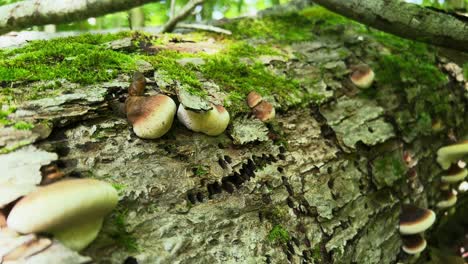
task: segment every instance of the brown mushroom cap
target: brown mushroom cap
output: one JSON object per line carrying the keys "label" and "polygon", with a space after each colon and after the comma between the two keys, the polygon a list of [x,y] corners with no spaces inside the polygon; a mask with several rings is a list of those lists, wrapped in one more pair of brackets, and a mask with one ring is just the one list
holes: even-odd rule
{"label": "brown mushroom cap", "polygon": [[352,73],[350,77],[351,81],[359,88],[364,89],[368,88],[372,85],[375,75],[371,68],[368,65],[364,64],[360,64],[352,67],[353,72]]}
{"label": "brown mushroom cap", "polygon": [[139,138],[152,139],[159,138],[169,131],[172,125],[177,108],[175,102],[169,97],[165,95],[159,94],[158,95],[145,97],[139,96],[132,96],[127,98],[126,103],[126,108],[127,118],[130,124],[132,124],[135,133]]}
{"label": "brown mushroom cap", "polygon": [[249,93],[247,97],[247,103],[250,108],[252,108],[258,105],[262,100],[262,96],[258,93],[254,91],[253,91]]}
{"label": "brown mushroom cap", "polygon": [[424,231],[430,227],[435,222],[436,216],[432,210],[420,208],[412,205],[404,205],[402,208],[402,212],[400,216],[400,224],[399,229],[401,234],[413,234],[420,233]]}
{"label": "brown mushroom cap", "polygon": [[267,122],[275,118],[275,109],[272,104],[266,101],[263,101],[253,108],[253,114],[259,119],[263,122]]}
{"label": "brown mushroom cap", "polygon": [[427,243],[425,239],[419,234],[414,234],[416,235],[412,235],[402,236],[402,240],[403,244],[402,248],[405,253],[413,255],[422,252],[426,247]]}
{"label": "brown mushroom cap", "polygon": [[130,96],[140,96],[144,94],[144,92],[146,85],[146,80],[144,76],[141,72],[135,72],[132,78],[132,82],[129,87],[128,90],[129,97]]}

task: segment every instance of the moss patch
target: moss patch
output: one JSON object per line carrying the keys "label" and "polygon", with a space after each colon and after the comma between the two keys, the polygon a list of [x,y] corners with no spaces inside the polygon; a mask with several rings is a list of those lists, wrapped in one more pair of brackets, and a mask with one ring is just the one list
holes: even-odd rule
{"label": "moss patch", "polygon": [[280,225],[275,225],[269,233],[267,237],[267,238],[270,242],[279,243],[283,244],[288,242],[291,239],[289,234],[287,230],[285,229]]}

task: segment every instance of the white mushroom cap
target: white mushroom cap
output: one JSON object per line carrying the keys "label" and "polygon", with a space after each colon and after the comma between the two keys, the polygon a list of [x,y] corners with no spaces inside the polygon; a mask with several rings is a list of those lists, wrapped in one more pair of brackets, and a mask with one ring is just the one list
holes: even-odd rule
{"label": "white mushroom cap", "polygon": [[165,95],[159,94],[158,95],[145,97],[139,96],[132,96],[127,98],[126,107],[127,119],[133,126],[133,130],[138,137],[146,139],[153,139],[161,137],[169,131],[172,125],[177,108],[175,102],[169,97]]}
{"label": "white mushroom cap", "polygon": [[457,200],[457,196],[456,191],[455,191],[451,189],[449,190],[444,190],[443,189],[441,197],[443,199],[441,200],[435,205],[439,208],[447,208],[451,207],[456,204]]}
{"label": "white mushroom cap", "polygon": [[183,105],[180,103],[177,114],[179,121],[183,124],[189,129],[196,132],[200,132],[211,136],[215,136],[220,134],[224,132],[229,124],[230,118],[228,111],[222,106],[218,105],[213,105],[213,108],[211,110],[204,112],[196,112],[189,110],[185,109]]}
{"label": "white mushroom cap", "polygon": [[[72,180],[63,180],[37,189],[19,201],[12,209],[7,219],[7,223],[8,227],[18,232],[23,233],[48,232],[54,234],[60,234],[65,232],[69,228],[86,226],[88,227],[93,225],[86,223],[95,223],[100,220],[112,210],[117,205],[118,199],[117,191],[109,184],[104,182],[92,179],[76,179]],[[83,243],[79,243],[80,247],[79,249],[83,248]],[[98,231],[87,229],[92,233]],[[67,245],[67,240],[62,242]],[[89,236],[83,234],[79,239],[84,236]]]}
{"label": "white mushroom cap", "polygon": [[459,164],[452,164],[447,171],[445,171],[441,178],[442,182],[450,183],[454,183],[459,182],[465,179],[465,178],[468,174],[468,170],[466,168],[462,168],[457,165]]}
{"label": "white mushroom cap", "polygon": [[461,158],[466,155],[468,155],[468,139],[467,141],[463,141],[459,143],[447,146],[440,148],[437,152],[437,161],[442,168],[444,169],[448,169],[452,163],[456,162]]}
{"label": "white mushroom cap", "polygon": [[352,69],[353,71],[350,77],[351,80],[358,88],[365,89],[369,88],[372,85],[375,75],[373,71],[369,66],[365,64],[361,64],[361,65],[354,66]]}

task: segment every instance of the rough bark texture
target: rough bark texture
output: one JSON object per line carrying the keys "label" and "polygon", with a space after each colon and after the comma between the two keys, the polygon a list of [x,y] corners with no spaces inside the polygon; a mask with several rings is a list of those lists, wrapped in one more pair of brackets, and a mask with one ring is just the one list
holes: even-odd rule
{"label": "rough bark texture", "polygon": [[466,52],[468,51],[468,18],[430,9],[416,5],[397,0],[352,0],[348,1],[336,0],[315,0],[315,2],[333,11],[365,24],[376,28],[405,38],[412,39],[435,45],[454,49]]}
{"label": "rough bark texture", "polygon": [[0,7],[0,35],[15,30],[21,30],[36,25],[40,25],[66,23],[115,12],[122,11],[154,1],[155,0],[66,0],[62,1],[46,0],[28,0],[6,5]]}
{"label": "rough bark texture", "polygon": [[[269,97],[277,107],[277,120],[267,125],[254,119],[246,112],[235,114],[227,132],[215,138],[189,131],[176,121],[169,134],[158,140],[142,140],[135,136],[125,119],[119,117],[109,108],[115,97],[125,93],[129,76],[123,75],[114,81],[87,86],[79,86],[53,97],[24,102],[15,113],[9,116],[12,120],[45,121],[54,129],[50,136],[36,144],[38,148],[59,154],[58,166],[70,177],[92,177],[115,183],[121,190],[120,208],[107,218],[99,238],[82,254],[91,256],[99,263],[120,263],[136,259],[140,263],[391,263],[407,260],[407,256],[399,255],[401,243],[397,228],[401,202],[409,202],[432,208],[437,200],[437,177],[440,170],[435,162],[435,150],[450,141],[447,134],[461,137],[467,133],[467,86],[463,75],[450,75],[460,68],[441,58],[423,66],[424,72],[436,71],[444,79],[430,84],[415,70],[421,62],[405,67],[409,58],[402,55],[405,50],[387,46],[393,39],[378,39],[355,26],[330,22],[328,14],[323,19],[309,21],[307,25],[294,22],[274,29],[284,31],[279,34],[310,28],[300,36],[292,34],[292,40],[280,41],[272,30],[261,38],[245,37],[244,41],[255,47],[267,42],[270,47],[276,47],[288,56],[271,55],[242,58],[241,63],[258,62],[276,75],[290,78],[299,84],[301,94],[321,99],[293,106],[276,102],[277,94]],[[359,90],[349,82],[349,66],[362,62],[370,63],[376,71],[378,81],[367,91]],[[150,67],[141,68],[150,80],[149,93],[166,92],[179,81],[161,77],[161,70]],[[180,35],[175,43],[167,43],[167,47],[177,50],[209,52],[222,43],[197,39],[198,43],[187,42]],[[40,131],[33,130],[10,135],[2,144],[11,151],[40,137]],[[230,89],[213,81],[214,76],[204,76],[199,72],[198,77],[210,94],[222,95]],[[208,62],[193,55],[177,61],[190,68]],[[266,21],[247,18],[234,23],[247,23],[247,29]],[[404,153],[410,153],[419,164],[408,166],[403,159]],[[230,22],[225,24],[238,39],[246,33],[229,26]],[[17,95],[31,88],[24,84],[15,84]],[[280,18],[279,22],[304,16],[305,12]],[[383,73],[393,67],[397,74],[384,78]],[[418,46],[419,58],[432,55]],[[442,128],[433,126],[441,119]]]}

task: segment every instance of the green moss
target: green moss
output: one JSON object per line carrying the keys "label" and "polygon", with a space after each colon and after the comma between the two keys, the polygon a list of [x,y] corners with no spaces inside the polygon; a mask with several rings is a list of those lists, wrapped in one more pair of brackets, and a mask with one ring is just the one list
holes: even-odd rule
{"label": "green moss", "polygon": [[138,252],[138,245],[136,239],[133,234],[128,231],[128,226],[126,218],[127,218],[128,212],[126,209],[119,209],[121,210],[116,210],[112,216],[112,220],[116,229],[112,231],[110,235],[113,240],[120,246],[131,252]]}
{"label": "green moss", "polygon": [[208,173],[208,171],[206,167],[202,165],[199,165],[193,168],[194,174],[198,176],[202,176]]}
{"label": "green moss", "polygon": [[6,154],[11,152],[24,146],[31,144],[32,142],[28,140],[24,140],[19,142],[14,145],[8,147],[4,147],[0,148],[0,154]]}
{"label": "green moss", "polygon": [[5,109],[3,108],[3,104],[0,104],[0,128],[2,124],[3,125],[7,125],[11,124],[11,120],[7,119],[7,118],[10,114],[15,112],[17,108],[10,106],[7,105]]}
{"label": "green moss", "polygon": [[85,34],[76,37],[60,38],[46,41],[42,40],[37,41],[33,41],[24,47],[4,52],[0,55],[0,81],[23,81],[52,80],[62,78],[66,79],[72,82],[87,84],[109,80],[115,77],[120,72],[129,72],[135,69],[135,61],[131,56],[107,49],[97,44],[121,37],[122,34],[114,35],[97,35]]}
{"label": "green moss", "polygon": [[35,127],[34,126],[34,125],[30,123],[24,121],[20,121],[16,123],[12,126],[16,129],[21,130],[30,130]]}
{"label": "green moss", "polygon": [[275,225],[269,233],[267,237],[267,239],[271,242],[283,244],[288,242],[291,239],[289,234],[287,230],[285,229],[280,225]]}

